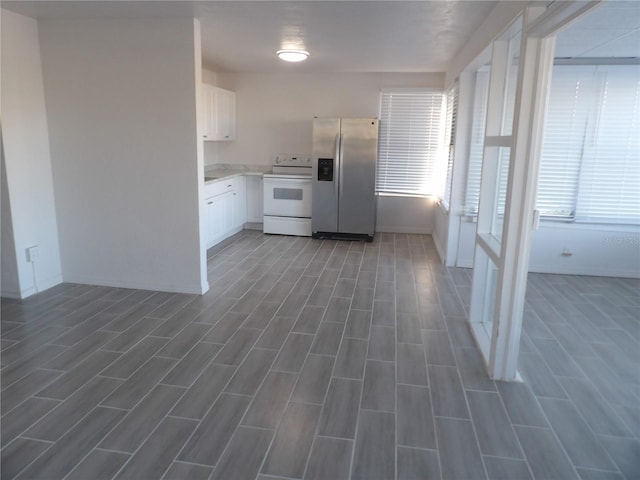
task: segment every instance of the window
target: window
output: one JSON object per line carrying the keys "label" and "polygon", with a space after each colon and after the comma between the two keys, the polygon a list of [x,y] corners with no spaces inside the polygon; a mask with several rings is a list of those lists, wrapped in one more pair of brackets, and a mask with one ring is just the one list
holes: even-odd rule
{"label": "window", "polygon": [[[640,224],[640,105],[640,67],[636,65],[625,66],[619,65],[577,66],[555,65],[553,72],[541,159],[536,206],[544,218],[553,218],[579,222],[630,224]],[[477,71],[464,212],[468,215],[477,215],[482,160],[489,72]]]}
{"label": "window", "polygon": [[443,183],[439,179],[439,159],[442,152],[444,134],[443,93],[435,90],[396,89],[390,90],[384,89],[381,95],[379,140],[376,191],[380,193],[407,195],[433,195],[439,193],[438,186]]}
{"label": "window", "polygon": [[577,195],[583,144],[584,144],[589,110],[596,105],[592,89],[593,85],[586,85],[581,79],[578,71],[570,68],[563,71],[554,68],[546,118],[536,204],[542,216],[562,218],[573,218],[575,211],[575,200]]}
{"label": "window", "polygon": [[464,210],[467,215],[477,215],[478,209],[483,154],[489,83],[490,70],[489,66],[485,66],[477,71],[475,77],[475,86],[472,117],[472,121],[468,160],[468,167],[467,182],[465,192],[465,205]]}
{"label": "window", "polygon": [[537,207],[544,216],[594,223],[640,224],[640,67],[636,65],[594,65],[588,66],[554,66],[549,105],[546,119],[537,198]]}
{"label": "window", "polygon": [[449,210],[451,198],[451,187],[453,171],[453,164],[455,152],[455,137],[457,121],[458,99],[459,89],[457,81],[449,90],[446,95],[447,108],[446,113],[445,145],[447,150],[447,162],[445,180],[444,191],[442,197],[442,203],[445,209]]}

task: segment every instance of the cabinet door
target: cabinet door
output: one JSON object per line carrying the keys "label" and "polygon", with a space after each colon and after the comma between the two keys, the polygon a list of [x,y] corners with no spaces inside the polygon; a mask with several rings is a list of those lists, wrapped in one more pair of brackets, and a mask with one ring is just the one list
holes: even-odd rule
{"label": "cabinet door", "polygon": [[258,223],[263,223],[263,181],[262,177],[253,175],[246,176],[246,190],[247,212],[247,222]]}
{"label": "cabinet door", "polygon": [[222,230],[221,234],[224,239],[234,227],[233,222],[233,215],[234,197],[233,192],[228,192],[221,195],[222,199],[222,204],[221,209],[222,209],[220,221],[221,221]]}
{"label": "cabinet door", "polygon": [[221,89],[217,87],[212,87],[211,100],[211,139],[218,141],[224,139],[223,135],[224,121],[221,113],[222,101]]}
{"label": "cabinet door", "polygon": [[232,190],[206,199],[207,223],[207,249],[224,239],[233,229],[233,200],[234,196]]}
{"label": "cabinet door", "polygon": [[241,228],[243,227],[247,220],[246,198],[245,187],[245,176],[238,176],[233,179],[234,184],[233,197],[233,225],[234,229]]}
{"label": "cabinet door", "polygon": [[203,139],[207,141],[219,141],[234,140],[236,136],[236,97],[235,92],[230,91],[211,85],[202,83],[204,107],[203,112],[203,121],[204,125],[203,132]]}
{"label": "cabinet door", "polygon": [[220,234],[220,229],[219,214],[221,205],[217,198],[218,197],[211,197],[206,199],[206,216],[207,220],[206,237],[206,242],[207,248],[209,248],[216,244],[216,239]]}
{"label": "cabinet door", "polygon": [[221,101],[221,124],[222,122],[221,131],[223,140],[235,140],[236,134],[236,97],[235,92],[220,89]]}
{"label": "cabinet door", "polygon": [[215,140],[217,134],[218,124],[216,112],[216,97],[215,93],[216,87],[203,83],[202,85],[204,106],[203,111],[203,121],[204,125],[203,132],[203,140]]}

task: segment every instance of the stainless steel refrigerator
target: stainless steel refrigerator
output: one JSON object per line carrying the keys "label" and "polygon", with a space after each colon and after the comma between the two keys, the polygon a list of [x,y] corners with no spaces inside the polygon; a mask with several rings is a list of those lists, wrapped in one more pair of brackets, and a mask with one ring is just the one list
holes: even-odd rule
{"label": "stainless steel refrigerator", "polygon": [[337,238],[373,240],[376,215],[376,202],[375,187],[378,135],[378,118],[315,118],[313,122],[313,136],[312,233],[313,238]]}

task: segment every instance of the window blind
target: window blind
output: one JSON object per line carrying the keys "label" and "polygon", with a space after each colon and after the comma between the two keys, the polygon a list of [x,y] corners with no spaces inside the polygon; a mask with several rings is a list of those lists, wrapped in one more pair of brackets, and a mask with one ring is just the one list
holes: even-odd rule
{"label": "window blind", "polygon": [[443,114],[442,109],[443,93],[431,90],[384,90],[381,95],[378,159],[376,182],[376,191],[382,193],[413,195],[432,195],[437,193],[437,169],[443,141]]}
{"label": "window blind", "polygon": [[510,161],[511,149],[506,147],[499,147],[498,159],[499,163],[498,172],[499,177],[497,185],[498,189],[496,199],[496,217],[503,218],[505,213],[506,199]]}
{"label": "window blind", "polygon": [[607,66],[598,68],[594,78],[596,84],[594,89],[598,96],[598,111],[590,115],[589,122],[593,124],[593,135],[588,131],[585,144],[576,205],[576,221],[600,223],[640,224],[640,66]]}
{"label": "window blind", "polygon": [[478,213],[478,208],[485,132],[489,83],[489,76],[490,72],[488,68],[484,68],[476,72],[471,132],[468,159],[468,164],[467,181],[465,191],[465,213],[469,215],[474,215]]}
{"label": "window blind", "polygon": [[[576,66],[556,65],[553,71],[549,101],[545,122],[536,205],[542,216],[580,222],[626,224],[640,224],[640,65],[584,65]],[[482,161],[488,80],[488,73],[479,71],[476,76],[476,83],[465,200],[465,214],[477,215]],[[503,196],[502,184],[498,195]]]}
{"label": "window blind", "polygon": [[538,185],[536,207],[543,216],[562,218],[573,218],[575,214],[575,206],[583,149],[587,132],[589,113],[596,108],[596,97],[593,90],[593,67],[556,67],[553,71],[552,82],[546,116]]}
{"label": "window blind", "polygon": [[447,106],[446,117],[445,145],[447,149],[447,162],[445,180],[444,191],[442,197],[442,203],[445,209],[449,210],[451,198],[451,190],[453,170],[453,164],[455,152],[455,139],[457,120],[458,101],[459,89],[457,81],[449,90],[446,95]]}
{"label": "window blind", "polygon": [[537,207],[544,216],[569,219],[579,222],[633,224],[640,222],[640,66],[601,65],[597,66],[558,66],[554,68],[546,120],[537,196]]}

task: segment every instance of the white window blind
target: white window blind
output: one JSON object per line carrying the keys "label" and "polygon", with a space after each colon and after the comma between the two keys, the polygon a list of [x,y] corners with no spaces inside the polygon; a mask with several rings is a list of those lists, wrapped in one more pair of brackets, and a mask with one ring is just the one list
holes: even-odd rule
{"label": "white window blind", "polygon": [[500,218],[504,218],[506,202],[506,198],[508,182],[511,149],[507,147],[498,147],[498,160],[499,164],[498,171],[499,178],[497,183],[498,189],[496,193],[496,217]]}
{"label": "white window blind", "polygon": [[473,215],[478,214],[478,209],[484,142],[490,72],[488,66],[476,72],[471,132],[468,159],[468,167],[467,180],[465,192],[465,205],[464,209],[466,214]]}
{"label": "white window blind", "polygon": [[574,218],[575,207],[583,148],[587,131],[589,112],[597,107],[593,88],[593,67],[556,67],[553,72],[551,89],[545,122],[542,154],[541,158],[536,207],[543,216]]}
{"label": "white window blind", "polygon": [[455,139],[457,119],[458,100],[459,89],[457,81],[449,90],[446,95],[447,108],[446,115],[445,147],[447,150],[447,162],[445,180],[444,191],[442,197],[442,203],[445,209],[449,210],[451,195],[451,188],[453,172],[453,164],[455,152]]}
{"label": "white window blind", "polygon": [[576,220],[599,223],[640,224],[640,66],[609,66],[604,69],[599,67],[595,77],[599,102],[597,114],[590,116],[589,122],[593,124],[593,135],[587,134],[584,151],[576,205]]}
{"label": "white window blind", "polygon": [[[556,65],[553,72],[545,126],[536,204],[543,217],[595,223],[640,224],[640,66],[632,65],[567,66]],[[477,215],[482,161],[488,83],[488,72],[478,71],[476,83],[465,200],[465,214]],[[502,184],[499,195],[504,196]]]}
{"label": "white window blind", "polygon": [[595,223],[640,224],[640,66],[556,66],[553,72],[549,104],[546,121],[537,198],[537,207],[543,215]]}
{"label": "white window blind", "polygon": [[383,90],[381,97],[378,160],[376,182],[376,191],[382,193],[413,195],[432,195],[437,193],[437,169],[443,141],[443,93],[431,90]]}

